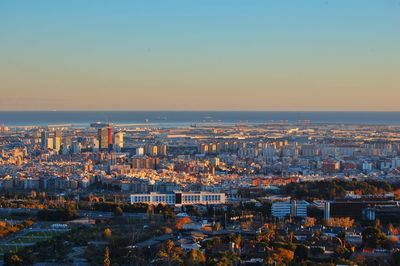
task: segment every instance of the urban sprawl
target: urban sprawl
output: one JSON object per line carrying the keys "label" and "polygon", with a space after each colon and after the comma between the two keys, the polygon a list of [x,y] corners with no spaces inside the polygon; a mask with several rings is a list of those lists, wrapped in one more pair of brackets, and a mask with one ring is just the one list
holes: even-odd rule
{"label": "urban sprawl", "polygon": [[140,125],[125,125],[97,122],[83,126],[64,125],[0,127],[0,257],[5,265],[400,265],[400,204],[400,126],[382,125],[361,125],[313,124],[309,120],[296,123],[240,124],[232,125],[196,124],[178,127],[146,124]]}

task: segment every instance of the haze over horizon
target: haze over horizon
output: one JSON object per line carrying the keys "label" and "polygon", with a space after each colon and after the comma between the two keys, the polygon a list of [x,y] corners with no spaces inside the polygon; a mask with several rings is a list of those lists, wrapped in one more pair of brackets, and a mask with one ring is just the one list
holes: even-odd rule
{"label": "haze over horizon", "polygon": [[0,1],[0,110],[135,110],[264,111],[400,111],[398,101],[400,94],[400,2],[395,0],[379,1],[368,0],[306,1],[229,1],[225,0],[183,1],[174,0],[168,1],[52,1],[48,0],[30,1]]}

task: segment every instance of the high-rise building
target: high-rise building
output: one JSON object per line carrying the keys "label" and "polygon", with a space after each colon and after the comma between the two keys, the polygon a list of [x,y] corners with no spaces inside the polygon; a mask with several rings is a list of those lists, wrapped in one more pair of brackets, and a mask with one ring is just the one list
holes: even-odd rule
{"label": "high-rise building", "polygon": [[120,131],[114,134],[114,146],[116,150],[121,150],[119,149],[123,148],[124,144],[124,133]]}
{"label": "high-rise building", "polygon": [[149,157],[136,157],[132,159],[131,164],[132,168],[135,169],[150,169],[157,170],[159,166],[160,162],[160,160],[159,158]]}
{"label": "high-rise building", "polygon": [[91,145],[93,153],[94,152],[98,152],[99,150],[99,140],[95,138],[93,138],[92,141]]}
{"label": "high-rise building", "polygon": [[330,217],[330,203],[329,201],[325,201],[324,204],[324,219],[325,221],[329,221]]}
{"label": "high-rise building", "polygon": [[108,133],[107,137],[108,141],[108,147],[106,148],[112,149],[113,139],[113,131],[111,126],[110,125],[107,129],[107,135]]}
{"label": "high-rise building", "polygon": [[108,149],[109,145],[109,128],[99,128],[98,131],[99,148],[100,150],[104,150]]}
{"label": "high-rise building", "polygon": [[158,154],[158,146],[153,144],[147,144],[145,147],[145,153],[148,155],[153,156],[157,156]]}
{"label": "high-rise building", "polygon": [[161,156],[167,156],[167,145],[165,144],[159,144],[158,147],[158,155]]}
{"label": "high-rise building", "polygon": [[49,137],[48,139],[47,137],[47,147],[45,148],[50,149],[54,149],[54,138]]}
{"label": "high-rise building", "polygon": [[61,139],[58,137],[54,137],[53,140],[53,147],[51,147],[55,150],[59,151],[61,146]]}
{"label": "high-rise building", "polygon": [[143,156],[144,154],[144,148],[142,147],[137,147],[136,150],[135,155],[138,156]]}
{"label": "high-rise building", "polygon": [[62,131],[60,130],[56,130],[54,133],[53,143],[53,147],[52,148],[58,151],[60,150],[61,145]]}
{"label": "high-rise building", "polygon": [[47,149],[48,147],[48,143],[49,133],[46,129],[45,131],[42,131],[41,134],[41,144],[42,148]]}
{"label": "high-rise building", "polygon": [[64,140],[63,138],[63,144],[62,142],[63,146],[64,146],[68,148],[70,148],[72,145],[72,137],[70,136],[65,136]]}
{"label": "high-rise building", "polygon": [[211,158],[210,162],[212,166],[216,167],[219,166],[220,162],[220,159],[217,157],[213,157],[215,158]]}
{"label": "high-rise building", "polygon": [[324,174],[331,175],[336,173],[340,168],[340,163],[332,160],[325,160],[322,164],[322,170]]}
{"label": "high-rise building", "polygon": [[75,141],[72,143],[72,152],[73,154],[77,154],[81,153],[81,144],[79,142]]}

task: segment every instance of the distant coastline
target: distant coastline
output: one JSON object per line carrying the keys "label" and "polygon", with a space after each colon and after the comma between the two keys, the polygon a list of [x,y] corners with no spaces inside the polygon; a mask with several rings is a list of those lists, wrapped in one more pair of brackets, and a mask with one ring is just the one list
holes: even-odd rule
{"label": "distant coastline", "polygon": [[400,125],[400,112],[330,112],[326,111],[322,112],[315,112],[273,111],[0,111],[0,123],[9,126],[30,126],[34,125],[41,126],[60,124],[87,125],[95,121],[108,122],[119,124],[130,124],[147,125],[182,126],[196,124],[216,125],[223,124],[252,124],[285,123],[291,124],[298,123],[306,123],[319,124],[323,123],[334,124],[389,125]]}

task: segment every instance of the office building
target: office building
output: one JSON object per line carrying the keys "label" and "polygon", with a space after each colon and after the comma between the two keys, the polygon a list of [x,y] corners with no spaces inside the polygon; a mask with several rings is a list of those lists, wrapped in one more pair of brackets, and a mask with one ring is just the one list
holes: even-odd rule
{"label": "office building", "polygon": [[109,148],[109,128],[100,128],[98,129],[98,133],[99,149],[101,150],[105,150]]}
{"label": "office building", "polygon": [[113,133],[112,128],[110,125],[107,129],[107,137],[108,147],[106,148],[111,149],[112,149],[113,143]]}
{"label": "office building", "polygon": [[48,143],[49,133],[46,129],[46,131],[42,131],[41,134],[41,146],[43,149],[47,149],[48,147]]}
{"label": "office building", "polygon": [[144,148],[142,147],[137,147],[135,150],[135,155],[138,156],[144,156]]}
{"label": "office building", "polygon": [[131,164],[131,165],[133,169],[148,169],[157,170],[159,166],[160,162],[160,159],[156,157],[136,157],[132,159]]}
{"label": "office building", "polygon": [[123,148],[124,144],[124,133],[120,131],[114,134],[114,146],[115,150],[119,151],[120,150]]}
{"label": "office building", "polygon": [[154,192],[147,194],[133,194],[130,196],[131,204],[138,203],[143,203],[156,205],[162,203],[160,204],[165,204],[178,206],[191,205],[196,205],[198,204],[203,205],[226,204],[226,197],[225,193],[216,193],[200,191],[201,192],[188,192],[174,191],[176,192],[162,194]]}
{"label": "office building", "polygon": [[272,205],[271,210],[271,214],[272,216],[277,218],[282,219],[288,216],[295,217],[307,217],[307,208],[309,204],[309,203],[303,200],[298,201],[294,200],[292,201],[281,201],[273,202]]}

